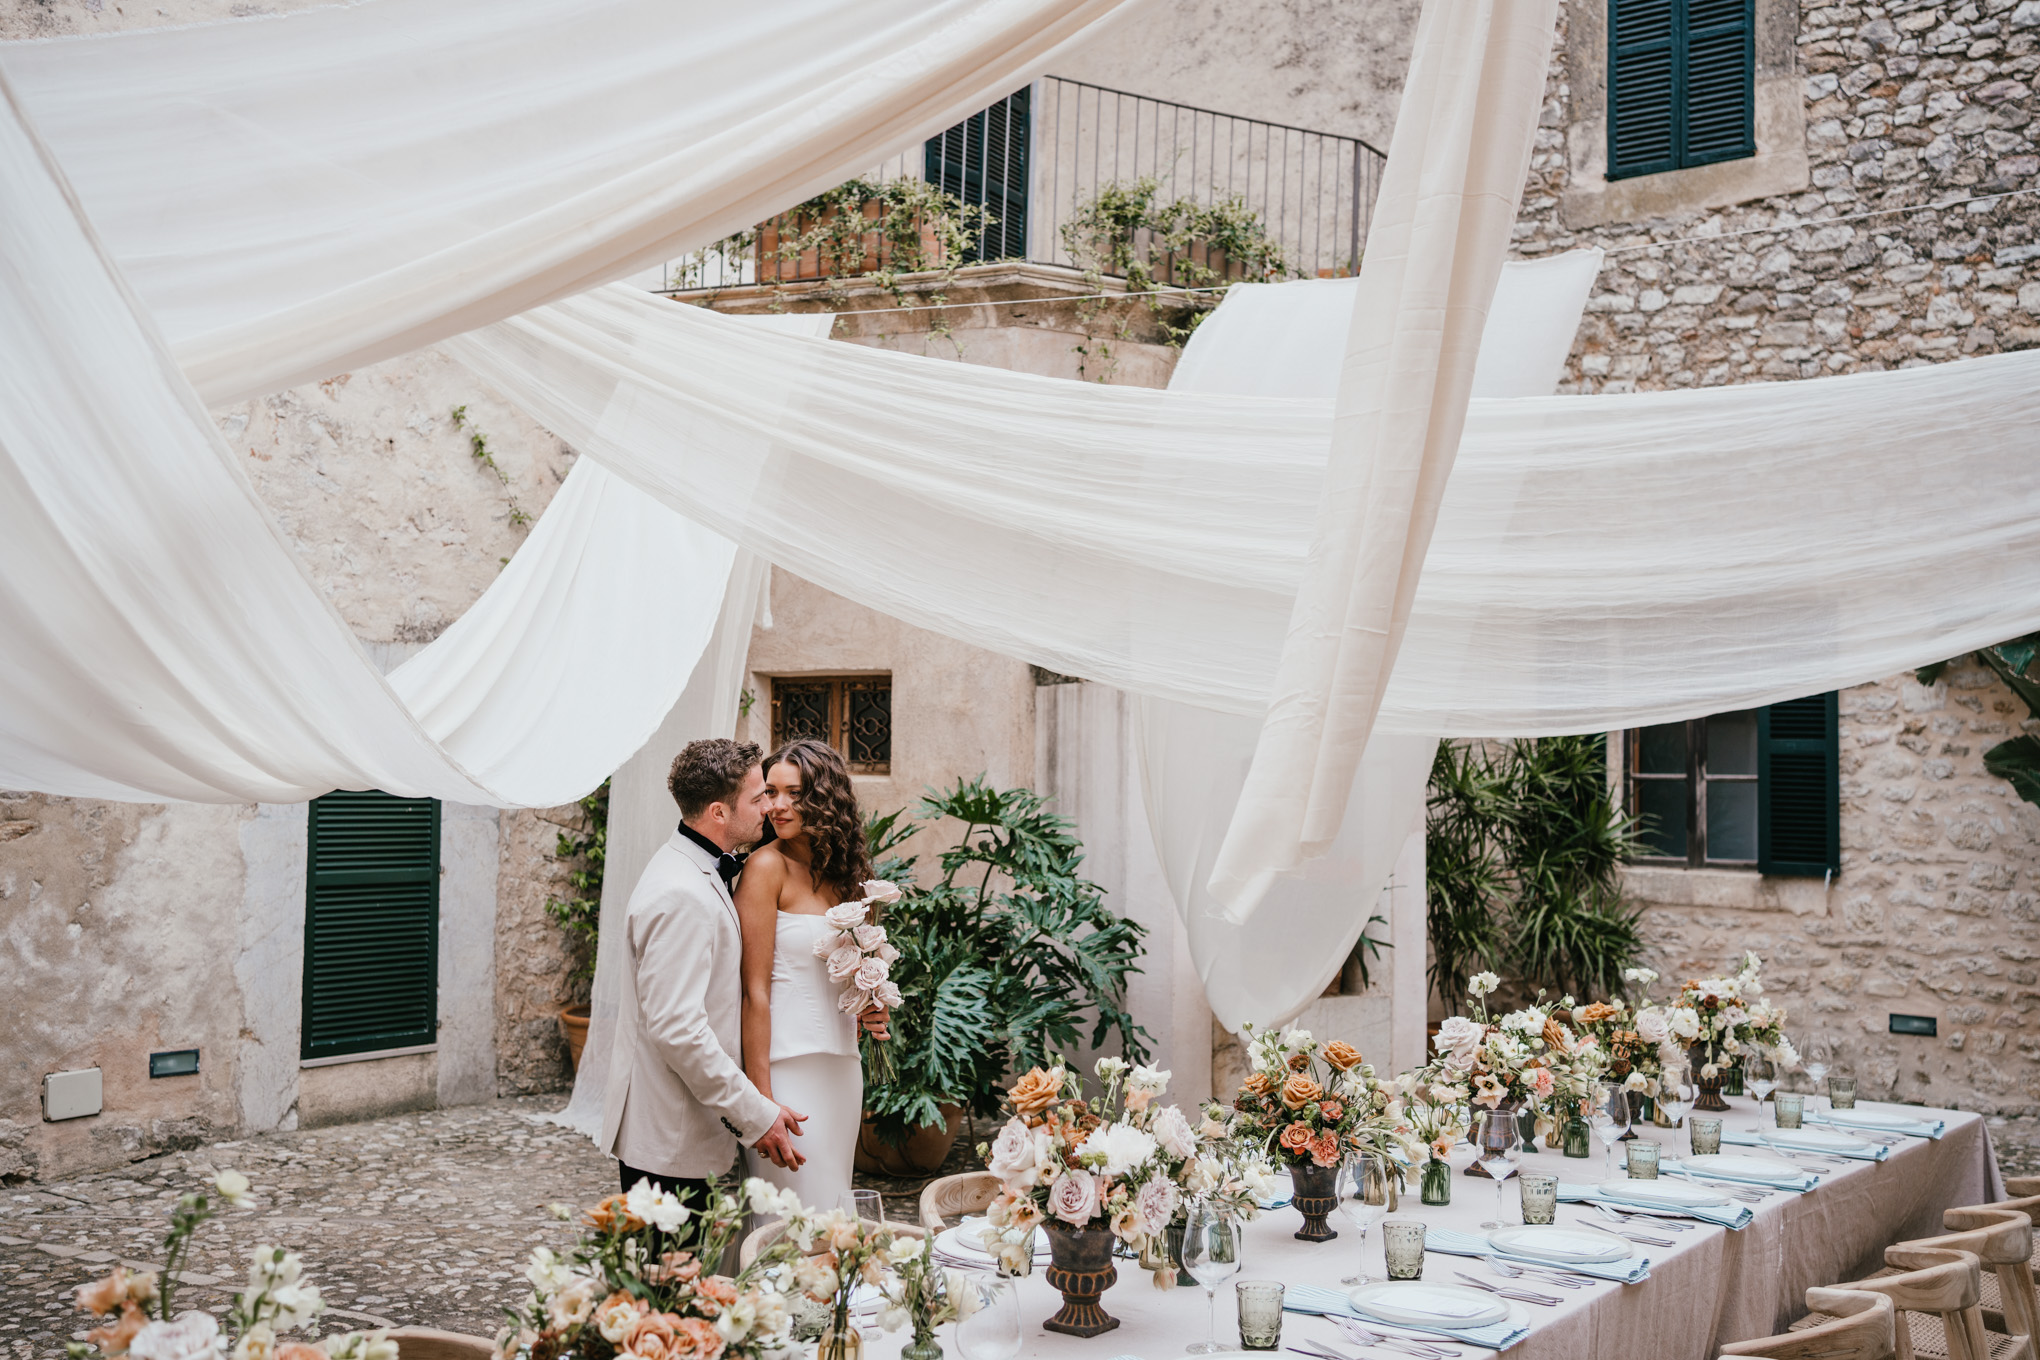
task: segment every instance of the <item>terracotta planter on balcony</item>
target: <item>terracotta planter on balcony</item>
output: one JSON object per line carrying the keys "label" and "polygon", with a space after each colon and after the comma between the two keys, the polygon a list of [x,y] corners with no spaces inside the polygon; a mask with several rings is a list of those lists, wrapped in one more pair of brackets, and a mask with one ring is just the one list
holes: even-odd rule
{"label": "terracotta planter on balcony", "polygon": [[854,1154],[855,1169],[866,1173],[898,1177],[929,1175],[941,1168],[962,1128],[964,1113],[963,1106],[946,1103],[940,1106],[945,1119],[945,1125],[924,1125],[912,1131],[903,1143],[895,1144],[880,1140],[868,1115],[863,1122]]}
{"label": "terracotta planter on balcony", "polygon": [[590,1022],[590,1006],[586,1004],[564,1007],[559,1013],[559,1022],[562,1033],[568,1045],[572,1069],[577,1073],[578,1067],[585,1044]]}

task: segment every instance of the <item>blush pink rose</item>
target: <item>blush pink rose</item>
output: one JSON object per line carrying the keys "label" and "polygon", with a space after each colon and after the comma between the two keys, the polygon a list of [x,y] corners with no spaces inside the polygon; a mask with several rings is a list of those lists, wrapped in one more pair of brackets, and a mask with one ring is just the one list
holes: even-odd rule
{"label": "blush pink rose", "polygon": [[1074,1226],[1081,1226],[1095,1216],[1098,1206],[1095,1179],[1089,1172],[1073,1169],[1064,1172],[1048,1189],[1048,1210],[1055,1217]]}

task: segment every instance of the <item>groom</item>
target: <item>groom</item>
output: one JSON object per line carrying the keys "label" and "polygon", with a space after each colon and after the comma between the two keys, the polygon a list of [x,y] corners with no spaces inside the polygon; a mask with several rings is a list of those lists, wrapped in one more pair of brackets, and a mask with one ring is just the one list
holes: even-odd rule
{"label": "groom", "polygon": [[741,936],[731,886],[742,865],[734,851],[755,843],[763,833],[763,783],[758,746],[719,738],[689,743],[672,764],[668,785],[683,817],[678,831],[653,857],[628,901],[625,995],[620,999],[616,1047],[605,1095],[603,1149],[618,1159],[624,1190],[645,1178],[695,1208],[704,1205],[711,1180],[729,1170],[744,1143],[780,1166],[797,1169],[805,1159],[792,1143],[805,1117],[758,1092],[741,1065]]}

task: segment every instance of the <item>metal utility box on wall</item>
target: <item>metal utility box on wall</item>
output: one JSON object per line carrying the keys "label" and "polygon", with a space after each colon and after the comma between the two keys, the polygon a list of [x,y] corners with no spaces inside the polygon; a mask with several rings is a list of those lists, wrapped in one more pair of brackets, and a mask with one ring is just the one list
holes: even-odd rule
{"label": "metal utility box on wall", "polygon": [[43,1085],[43,1116],[46,1121],[58,1121],[100,1114],[102,1109],[102,1074],[99,1068],[46,1074]]}

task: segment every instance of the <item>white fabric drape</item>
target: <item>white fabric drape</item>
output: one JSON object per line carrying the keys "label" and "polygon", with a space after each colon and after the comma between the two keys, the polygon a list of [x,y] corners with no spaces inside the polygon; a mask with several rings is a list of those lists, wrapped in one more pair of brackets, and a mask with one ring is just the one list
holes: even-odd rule
{"label": "white fabric drape", "polygon": [[1126,6],[1126,0],[778,0],[759,6],[685,0],[369,0],[283,16],[0,46],[0,61],[99,230],[204,399],[215,404],[277,389],[399,354],[657,263],[759,222],[1008,95]]}
{"label": "white fabric drape", "polygon": [[1542,102],[1558,0],[1426,0],[1362,262],[1338,391],[1332,442],[1311,543],[1243,797],[1213,866],[1210,887],[1235,920],[1251,915],[1276,875],[1324,852],[1344,821],[1348,795],[1393,672],[1460,437],[1485,320],[1514,224]]}
{"label": "white fabric drape", "polygon": [[[1320,994],[1350,954],[1398,861],[1409,833],[1420,825],[1437,737],[1375,732],[1358,765],[1337,834],[1323,854],[1272,879],[1250,921],[1233,920],[1208,886],[1218,849],[1237,812],[1261,728],[1253,718],[1162,699],[1137,699],[1136,754],[1150,829],[1208,1004],[1224,1027],[1283,1022]],[[1339,384],[1340,335],[1351,322],[1353,281],[1234,291],[1190,339],[1171,379],[1171,390],[1328,398]],[[1475,397],[1548,395],[1558,383],[1602,258],[1600,251],[1581,252],[1503,266],[1472,380]],[[1420,949],[1421,940],[1398,939],[1395,948]]]}

